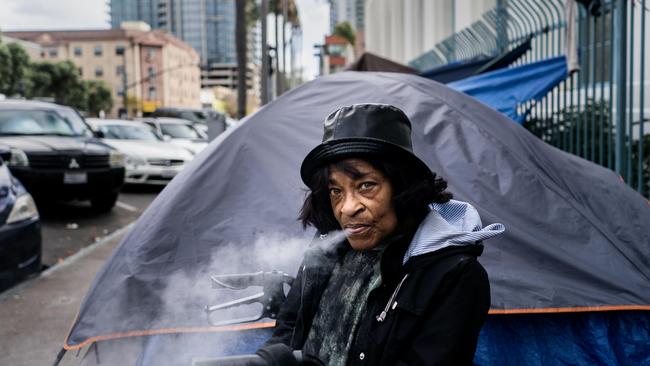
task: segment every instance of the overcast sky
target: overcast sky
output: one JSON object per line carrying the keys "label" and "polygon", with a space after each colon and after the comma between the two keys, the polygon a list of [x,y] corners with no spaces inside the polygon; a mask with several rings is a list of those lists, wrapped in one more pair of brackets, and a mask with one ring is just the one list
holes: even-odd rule
{"label": "overcast sky", "polygon": [[[13,30],[67,29],[97,29],[110,27],[109,8],[106,0],[0,0],[0,30],[8,31]],[[329,26],[329,6],[326,0],[296,0],[299,10],[303,30],[302,63],[305,69],[304,74],[309,80],[318,74],[318,61],[314,56],[313,45],[322,43]]]}

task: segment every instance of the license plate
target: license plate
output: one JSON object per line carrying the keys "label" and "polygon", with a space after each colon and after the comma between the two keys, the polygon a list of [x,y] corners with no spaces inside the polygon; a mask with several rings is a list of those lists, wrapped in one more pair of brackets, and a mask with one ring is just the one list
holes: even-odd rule
{"label": "license plate", "polygon": [[64,184],[80,184],[87,183],[87,174],[84,172],[67,172],[65,173],[64,174]]}
{"label": "license plate", "polygon": [[165,178],[173,178],[176,174],[177,172],[173,170],[164,170],[161,172],[161,176]]}

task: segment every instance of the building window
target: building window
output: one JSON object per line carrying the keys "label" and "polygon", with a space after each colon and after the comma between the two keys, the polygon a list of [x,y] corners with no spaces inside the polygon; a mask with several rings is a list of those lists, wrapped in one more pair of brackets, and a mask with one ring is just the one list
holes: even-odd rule
{"label": "building window", "polygon": [[121,85],[116,88],[116,92],[118,96],[123,96],[124,94],[124,89],[122,85]]}
{"label": "building window", "polygon": [[157,96],[156,89],[154,86],[150,86],[148,90],[148,98],[149,100],[153,100],[157,99]]}
{"label": "building window", "polygon": [[122,65],[117,65],[116,68],[116,75],[118,76],[122,75],[122,74],[124,70],[124,66]]}
{"label": "building window", "polygon": [[155,68],[150,66],[149,68],[148,66],[148,75],[149,79],[151,79],[155,78],[156,74],[155,72]]}
{"label": "building window", "polygon": [[102,56],[103,51],[102,49],[102,45],[95,45],[94,51],[94,55],[97,56]]}
{"label": "building window", "polygon": [[79,46],[75,46],[74,49],[74,55],[78,57],[81,56],[82,56],[82,48]]}
{"label": "building window", "polygon": [[103,71],[102,66],[96,66],[95,69],[95,77],[102,77],[103,75]]}
{"label": "building window", "polygon": [[147,60],[149,60],[155,56],[155,49],[153,48],[147,48],[147,56],[146,54]]}
{"label": "building window", "polygon": [[51,57],[57,57],[58,55],[58,49],[54,48],[50,48],[48,51],[48,55]]}
{"label": "building window", "polygon": [[125,51],[125,47],[121,45],[117,45],[115,49],[115,54],[118,55],[124,55]]}

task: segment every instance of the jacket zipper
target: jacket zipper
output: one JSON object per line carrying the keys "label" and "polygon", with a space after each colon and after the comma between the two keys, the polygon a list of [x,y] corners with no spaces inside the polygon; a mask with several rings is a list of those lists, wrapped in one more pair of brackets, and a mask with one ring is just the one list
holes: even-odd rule
{"label": "jacket zipper", "polygon": [[394,305],[393,302],[397,296],[398,293],[402,285],[408,277],[410,275],[407,273],[402,279],[397,286],[395,290],[391,296],[383,311],[375,318],[379,322],[383,322],[385,319],[389,310],[391,309],[391,303],[392,305],[392,309],[396,308],[397,303],[395,301]]}

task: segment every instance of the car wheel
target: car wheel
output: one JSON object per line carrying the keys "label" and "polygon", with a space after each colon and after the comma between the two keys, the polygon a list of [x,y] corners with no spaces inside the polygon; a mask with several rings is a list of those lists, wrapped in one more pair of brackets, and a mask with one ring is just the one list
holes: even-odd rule
{"label": "car wheel", "polygon": [[111,210],[117,201],[118,195],[117,193],[111,193],[91,198],[91,205],[94,210],[98,212],[107,212]]}

